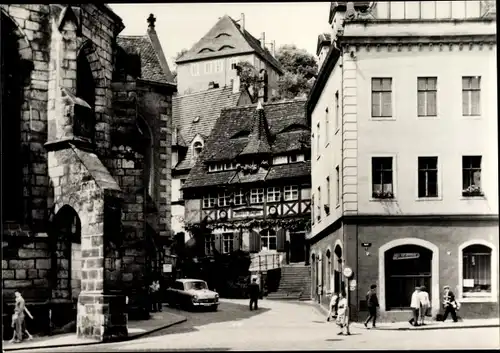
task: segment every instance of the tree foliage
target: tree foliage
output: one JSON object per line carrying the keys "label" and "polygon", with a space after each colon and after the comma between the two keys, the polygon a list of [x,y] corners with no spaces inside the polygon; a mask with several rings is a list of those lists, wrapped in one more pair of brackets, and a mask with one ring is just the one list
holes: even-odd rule
{"label": "tree foliage", "polygon": [[274,99],[289,99],[303,96],[307,96],[314,83],[314,81],[318,72],[318,65],[314,56],[308,53],[306,50],[297,48],[295,45],[284,45],[279,48],[276,57],[284,69],[285,73],[278,81],[278,96]]}
{"label": "tree foliage", "polygon": [[177,69],[176,61],[181,57],[187,52],[188,52],[188,49],[184,48],[182,50],[175,55],[174,60],[174,66],[172,72],[172,74],[174,82],[177,82],[177,72],[176,67]]}

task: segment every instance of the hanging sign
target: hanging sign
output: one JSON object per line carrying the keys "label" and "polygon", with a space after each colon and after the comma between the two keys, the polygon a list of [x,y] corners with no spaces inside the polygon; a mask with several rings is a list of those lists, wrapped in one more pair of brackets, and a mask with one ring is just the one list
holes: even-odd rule
{"label": "hanging sign", "polygon": [[172,264],[163,264],[163,272],[166,273],[171,273],[172,271]]}
{"label": "hanging sign", "polygon": [[361,243],[362,247],[367,248],[368,248],[372,246],[372,243]]}
{"label": "hanging sign", "polygon": [[348,278],[350,278],[352,276],[353,272],[351,268],[346,266],[343,271],[344,276]]}
{"label": "hanging sign", "polygon": [[354,279],[350,281],[349,282],[349,287],[350,291],[354,291],[356,289],[357,285],[357,281]]}
{"label": "hanging sign", "polygon": [[399,260],[414,259],[418,259],[420,256],[420,254],[418,253],[395,253],[393,256],[393,260]]}

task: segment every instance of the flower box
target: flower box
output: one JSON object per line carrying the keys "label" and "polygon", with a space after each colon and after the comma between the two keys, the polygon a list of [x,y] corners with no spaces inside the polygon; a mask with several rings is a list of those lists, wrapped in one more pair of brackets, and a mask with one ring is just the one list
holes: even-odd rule
{"label": "flower box", "polygon": [[384,192],[378,191],[380,192],[374,192],[372,193],[372,197],[375,199],[393,199],[394,197],[393,193],[391,192]]}
{"label": "flower box", "polygon": [[467,197],[484,196],[484,194],[479,186],[471,185],[462,191],[462,196]]}

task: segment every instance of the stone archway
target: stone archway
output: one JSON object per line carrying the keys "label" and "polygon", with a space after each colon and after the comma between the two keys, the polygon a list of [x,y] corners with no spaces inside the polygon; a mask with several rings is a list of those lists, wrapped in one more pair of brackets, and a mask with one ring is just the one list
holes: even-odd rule
{"label": "stone archway", "polygon": [[431,297],[431,308],[433,317],[439,312],[440,308],[439,274],[439,250],[437,246],[430,242],[419,238],[403,238],[390,241],[379,248],[379,271],[378,275],[379,281],[379,291],[380,311],[384,313],[387,309],[386,296],[387,296],[386,291],[387,282],[386,275],[386,254],[392,249],[401,246],[405,246],[412,245],[420,247],[431,253],[430,266],[430,287],[429,293]]}

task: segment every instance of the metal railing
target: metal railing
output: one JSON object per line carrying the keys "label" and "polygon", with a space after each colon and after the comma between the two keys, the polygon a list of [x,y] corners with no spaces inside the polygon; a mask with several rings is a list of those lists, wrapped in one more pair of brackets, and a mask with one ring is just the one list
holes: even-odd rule
{"label": "metal railing", "polygon": [[251,263],[249,271],[260,271],[258,272],[266,271],[282,267],[281,266],[281,254],[277,253],[270,254],[251,254]]}

